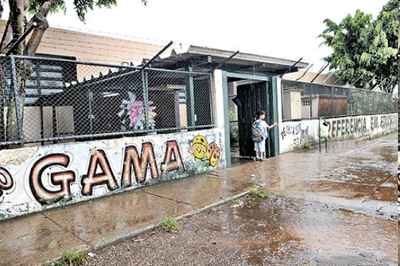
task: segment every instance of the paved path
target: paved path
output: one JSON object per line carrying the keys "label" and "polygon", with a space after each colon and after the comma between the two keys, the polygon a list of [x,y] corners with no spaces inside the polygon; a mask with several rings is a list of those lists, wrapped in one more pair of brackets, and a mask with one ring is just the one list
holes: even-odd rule
{"label": "paved path", "polygon": [[[285,154],[261,163],[250,163],[204,175],[164,184],[101,199],[11,220],[0,223],[0,265],[36,265],[60,256],[64,250],[77,249],[93,249],[127,236],[132,235],[150,225],[157,223],[163,218],[169,216],[181,216],[243,192],[256,184],[262,185],[269,189],[277,200],[292,201],[296,207],[291,212],[298,210],[301,215],[306,209],[308,217],[313,217],[313,210],[321,210],[326,206],[335,211],[346,211],[350,220],[342,222],[334,231],[326,228],[314,232],[318,235],[326,234],[327,236],[344,235],[357,223],[361,227],[353,232],[362,235],[363,230],[371,232],[363,238],[358,239],[367,245],[360,245],[360,250],[373,250],[366,255],[378,257],[383,261],[395,262],[394,249],[397,255],[397,238],[395,194],[395,176],[397,169],[396,134],[370,141],[348,141],[332,144],[327,153],[319,153],[315,151],[291,153]],[[318,223],[339,224],[330,219],[329,211],[322,215],[323,219],[314,224],[308,218],[309,224],[301,222],[297,230],[303,238],[313,233]],[[299,205],[316,204],[316,208],[300,208]],[[320,241],[325,249],[324,238],[307,239],[309,241]],[[346,238],[344,247],[349,247],[352,239]],[[380,236],[383,239],[374,243],[375,238]],[[292,220],[298,219],[293,215]],[[222,223],[229,221],[225,218]]]}

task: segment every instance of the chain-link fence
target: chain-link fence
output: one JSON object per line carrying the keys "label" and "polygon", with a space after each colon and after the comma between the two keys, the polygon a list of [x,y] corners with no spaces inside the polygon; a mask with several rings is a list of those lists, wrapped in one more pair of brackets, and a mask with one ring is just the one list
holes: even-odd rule
{"label": "chain-link fence", "polygon": [[96,139],[110,137],[118,137],[160,132],[170,132],[213,127],[211,80],[209,73],[189,72],[163,69],[141,68],[130,66],[111,65],[56,58],[12,56],[3,58],[0,75],[1,87],[1,95],[0,144],[50,143],[63,141]]}
{"label": "chain-link fence", "polygon": [[325,85],[296,81],[282,80],[282,106],[283,120],[311,119],[316,118],[323,117],[327,118],[332,117],[359,115],[367,115],[391,113],[397,112],[397,108],[398,100],[393,98],[392,94],[385,93],[361,89]]}

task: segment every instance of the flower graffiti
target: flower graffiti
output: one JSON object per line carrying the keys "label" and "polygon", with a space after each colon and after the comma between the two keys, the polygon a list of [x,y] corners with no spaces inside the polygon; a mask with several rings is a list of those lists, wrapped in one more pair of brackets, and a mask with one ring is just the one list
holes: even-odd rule
{"label": "flower graffiti", "polygon": [[1,167],[0,168],[0,197],[2,196],[4,191],[9,190],[13,187],[14,183],[13,179],[11,175],[5,168]]}
{"label": "flower graffiti", "polygon": [[193,155],[195,159],[208,162],[210,166],[215,167],[219,166],[219,162],[221,157],[221,150],[219,146],[214,142],[213,142],[209,144],[206,138],[202,135],[196,135],[191,142],[190,153],[193,154]]}
{"label": "flower graffiti", "polygon": [[218,145],[214,142],[212,142],[209,146],[208,150],[209,158],[209,162],[211,166],[216,167],[218,166],[221,156],[221,150]]}
{"label": "flower graffiti", "polygon": [[[134,93],[128,92],[129,100],[123,100],[120,106],[121,111],[117,114],[121,117],[123,130],[133,129],[136,130],[140,130],[144,129],[145,119],[145,113],[144,102],[138,99]],[[148,126],[151,130],[155,128],[155,119],[156,115],[155,111],[156,107],[155,107],[153,102],[149,100],[148,115]]]}

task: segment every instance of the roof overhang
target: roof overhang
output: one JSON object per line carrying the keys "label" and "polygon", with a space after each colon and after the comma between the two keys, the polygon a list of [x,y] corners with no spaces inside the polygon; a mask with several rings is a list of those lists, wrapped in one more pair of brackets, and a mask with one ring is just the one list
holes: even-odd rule
{"label": "roof overhang", "polygon": [[158,68],[178,69],[190,66],[198,70],[209,70],[215,68],[219,68],[228,70],[239,71],[245,73],[255,73],[253,72],[268,74],[283,74],[297,71],[308,66],[308,63],[292,60],[240,52],[231,58],[236,52],[234,51],[224,50],[191,45],[187,47],[172,47],[164,53],[163,58],[157,58],[150,66]]}

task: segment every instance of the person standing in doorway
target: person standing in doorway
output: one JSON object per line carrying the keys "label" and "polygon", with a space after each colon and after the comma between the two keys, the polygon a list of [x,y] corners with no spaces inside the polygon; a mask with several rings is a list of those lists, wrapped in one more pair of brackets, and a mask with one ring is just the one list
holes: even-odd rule
{"label": "person standing in doorway", "polygon": [[256,160],[261,161],[265,159],[266,157],[266,142],[267,144],[269,133],[268,135],[268,130],[277,126],[276,122],[272,125],[268,125],[265,120],[266,118],[266,112],[264,111],[258,111],[256,114],[256,119],[253,124],[252,129],[252,138],[255,144]]}

